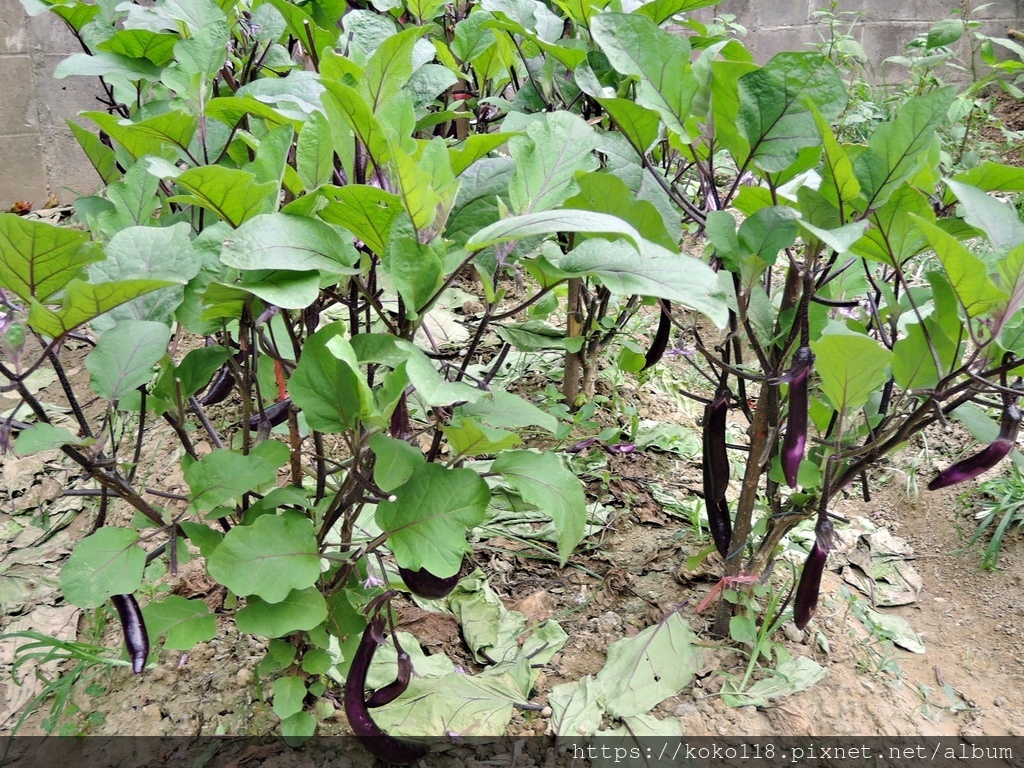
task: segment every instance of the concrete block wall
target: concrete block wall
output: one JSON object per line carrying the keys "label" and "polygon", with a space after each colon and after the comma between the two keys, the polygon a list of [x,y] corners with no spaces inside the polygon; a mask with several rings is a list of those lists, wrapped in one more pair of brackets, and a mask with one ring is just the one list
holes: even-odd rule
{"label": "concrete block wall", "polygon": [[[35,208],[43,207],[52,195],[61,203],[71,203],[78,195],[94,193],[100,181],[65,123],[80,111],[98,108],[99,86],[94,78],[53,79],[54,68],[67,55],[81,50],[73,36],[59,19],[48,14],[29,18],[18,0],[0,0],[0,191],[0,210],[6,210],[19,201],[30,201]],[[883,59],[903,52],[906,43],[960,6],[962,0],[839,0],[838,11],[859,11],[863,17],[854,30],[879,78],[900,77],[899,71],[882,72]],[[813,23],[813,12],[828,5],[828,0],[723,0],[716,6],[701,12],[706,18],[714,14],[732,14],[750,31],[745,41],[760,63],[782,50],[806,50],[808,44],[819,40],[825,29]],[[1024,0],[995,0],[976,17],[985,20],[985,32],[1003,37],[1008,27],[1024,27]],[[971,0],[978,7],[983,0]]]}

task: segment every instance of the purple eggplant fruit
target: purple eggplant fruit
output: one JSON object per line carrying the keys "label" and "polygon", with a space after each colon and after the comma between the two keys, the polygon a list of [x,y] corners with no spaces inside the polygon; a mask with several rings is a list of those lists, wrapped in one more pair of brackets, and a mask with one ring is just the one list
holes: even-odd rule
{"label": "purple eggplant fruit", "polygon": [[671,303],[667,300],[663,299],[659,301],[661,309],[659,324],[655,336],[650,347],[645,356],[645,363],[641,370],[646,370],[659,362],[666,351],[671,329]]}
{"label": "purple eggplant fruit", "polygon": [[725,558],[728,554],[732,531],[730,511],[725,496],[729,480],[730,472],[725,442],[726,438],[726,420],[730,395],[728,388],[720,387],[716,393],[714,400],[706,406],[702,439],[703,447],[702,463],[704,494],[711,534],[719,553]]}
{"label": "purple eggplant fruit", "polygon": [[928,485],[928,489],[933,491],[975,478],[993,467],[1009,454],[1015,447],[1021,424],[1022,414],[1019,406],[1011,405],[1004,410],[1001,420],[1000,431],[995,441],[977,453],[952,465],[938,474]]}
{"label": "purple eggplant fruit", "polygon": [[446,597],[453,591],[459,580],[459,572],[450,577],[442,578],[436,576],[425,569],[412,570],[399,566],[398,570],[404,582],[411,592],[420,597],[432,599],[438,599]]}
{"label": "purple eggplant fruit", "polygon": [[800,346],[795,353],[792,367],[787,377],[789,381],[789,408],[786,431],[783,442],[781,457],[782,469],[788,485],[795,489],[797,485],[798,470],[805,454],[807,432],[808,404],[807,383],[815,357],[808,346]]}
{"label": "purple eggplant fruit", "polygon": [[230,363],[225,363],[211,381],[198,401],[203,406],[208,406],[218,404],[226,400],[235,386],[235,378]]}
{"label": "purple eggplant fruit", "polygon": [[270,429],[283,423],[287,420],[289,411],[293,401],[288,397],[281,401],[273,404],[264,409],[262,415],[258,413],[251,417],[250,422],[250,429],[257,430],[265,423]]}
{"label": "purple eggplant fruit", "polygon": [[369,712],[364,695],[366,678],[376,650],[383,638],[384,620],[383,616],[376,616],[370,622],[364,632],[355,654],[345,683],[344,700],[345,713],[353,732],[366,749],[381,760],[396,764],[406,764],[414,762],[427,754],[428,749],[426,745],[391,736],[382,730],[375,722]]}
{"label": "purple eggplant fruit", "polygon": [[387,685],[376,690],[366,698],[366,705],[370,708],[375,708],[383,706],[393,701],[401,695],[408,687],[413,669],[410,655],[401,648],[395,636],[394,641],[397,652],[397,678]]}
{"label": "purple eggplant fruit", "polygon": [[796,592],[794,603],[794,621],[798,629],[804,629],[815,614],[822,576],[828,555],[833,546],[833,526],[829,518],[824,518],[817,524],[815,542],[803,568]]}
{"label": "purple eggplant fruit", "polygon": [[149,640],[142,614],[136,599],[133,594],[116,594],[110,598],[118,613],[122,627],[125,644],[134,674],[141,674],[144,670],[149,653]]}

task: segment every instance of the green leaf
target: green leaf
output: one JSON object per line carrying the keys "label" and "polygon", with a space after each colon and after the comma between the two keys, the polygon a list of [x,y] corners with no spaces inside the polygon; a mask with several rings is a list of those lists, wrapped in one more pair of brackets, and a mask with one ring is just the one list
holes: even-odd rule
{"label": "green leaf", "polygon": [[640,233],[628,223],[618,217],[604,213],[578,210],[558,209],[514,216],[501,220],[476,232],[466,243],[466,248],[471,251],[476,251],[498,243],[539,235],[571,232],[601,234],[622,234],[639,246],[641,239]]}
{"label": "green leaf", "polygon": [[117,167],[116,155],[114,150],[102,143],[97,135],[68,119],[66,123],[72,132],[105,185],[109,185],[115,182],[122,176]]}
{"label": "green leaf", "polygon": [[580,117],[565,111],[544,114],[544,119],[531,122],[527,127],[527,136],[516,136],[508,141],[509,151],[516,162],[516,171],[509,189],[509,198],[513,211],[522,214],[552,209],[579,190],[573,176],[579,171],[593,170],[598,164],[593,152],[599,145],[598,133]]}
{"label": "green leaf", "polygon": [[378,433],[370,439],[369,444],[376,457],[374,465],[374,483],[384,491],[390,493],[408,481],[414,471],[425,463],[425,458],[419,449],[405,441],[383,435]]}
{"label": "green leaf", "polygon": [[373,396],[361,372],[342,325],[335,323],[322,328],[306,340],[300,361],[289,380],[289,391],[296,405],[301,408],[310,427],[323,432],[339,432],[354,428],[360,419],[373,415]]}
{"label": "green leaf", "polygon": [[877,207],[883,204],[897,187],[917,171],[920,159],[937,139],[936,130],[945,118],[955,90],[951,87],[944,87],[910,100],[902,105],[893,120],[878,127],[872,134],[867,149],[854,161],[854,169],[861,186],[861,198],[867,208]]}
{"label": "green leaf", "polygon": [[164,649],[187,651],[198,643],[211,640],[217,633],[216,617],[202,599],[189,599],[176,595],[169,595],[158,601],[150,601],[142,610],[145,624],[152,639],[165,635]]}
{"label": "green leaf", "polygon": [[13,214],[3,213],[0,217],[0,253],[4,254],[0,262],[0,286],[11,291],[26,302],[33,298],[42,302],[49,299],[83,271],[86,265],[102,257],[99,251],[89,245],[89,233],[24,218]]}
{"label": "green leaf", "polygon": [[496,429],[485,426],[468,417],[458,416],[452,418],[450,424],[442,426],[442,430],[448,440],[452,453],[460,457],[492,454],[522,443],[518,435],[501,429]]}
{"label": "green leaf", "polygon": [[815,370],[820,378],[822,391],[833,407],[838,410],[857,408],[866,402],[872,393],[881,388],[887,377],[887,369],[892,360],[892,353],[867,336],[848,334],[828,334],[810,344],[816,357]]}
{"label": "green leaf", "polygon": [[773,173],[784,171],[795,162],[801,149],[818,145],[822,142],[812,108],[816,107],[826,119],[831,120],[841,113],[847,101],[846,89],[837,68],[823,55],[813,52],[784,52],[776,55],[763,67],[740,77],[738,124],[750,147],[749,161],[765,171]]}
{"label": "green leaf", "polygon": [[325,191],[325,195],[334,200],[317,213],[325,221],[344,227],[360,239],[379,257],[385,252],[394,222],[403,212],[401,199],[393,193],[371,186],[354,184]]}
{"label": "green leaf", "polygon": [[964,31],[964,19],[950,17],[939,20],[928,32],[925,46],[926,50],[949,46],[961,39]]}
{"label": "green leaf", "polygon": [[588,675],[580,680],[554,686],[549,694],[548,701],[552,709],[551,721],[553,730],[558,736],[568,738],[592,735],[598,732],[604,717],[608,696],[605,684]]}
{"label": "green leaf", "polygon": [[[949,371],[950,367],[956,359],[959,347],[932,318],[928,316],[923,324],[915,323],[908,326],[904,337],[899,339],[893,347],[892,371],[896,383],[902,390],[934,388],[940,377]],[[937,371],[929,340],[938,354],[943,370]]]}
{"label": "green leaf", "polygon": [[922,218],[911,214],[935,251],[948,277],[955,294],[969,317],[976,317],[984,315],[1008,299],[1008,294],[997,285],[988,274],[986,266],[982,260],[972,254],[957,238]]}
{"label": "green leaf", "polygon": [[692,680],[695,672],[700,669],[703,662],[696,638],[689,625],[679,612],[673,612],[664,620],[632,637],[617,641],[607,649],[608,660],[596,677],[596,683],[606,690],[606,711],[615,718],[645,714],[667,698],[675,695]]}
{"label": "green leaf", "polygon": [[724,292],[719,286],[717,276],[707,265],[695,258],[684,254],[671,252],[652,243],[645,243],[639,256],[635,248],[623,241],[587,240],[568,253],[551,260],[554,266],[568,276],[589,276],[598,279],[613,292],[622,295],[634,294],[668,299],[705,314],[720,327],[724,327],[728,314]]}
{"label": "green leaf", "polygon": [[325,107],[334,108],[342,116],[365,147],[374,166],[383,167],[391,157],[387,133],[383,125],[374,115],[364,98],[354,89],[341,83],[328,80],[323,83],[327,89],[323,97]]}
{"label": "green leaf", "polygon": [[320,561],[312,522],[301,513],[285,512],[279,515],[269,514],[260,516],[250,525],[235,526],[225,536],[208,561],[207,568],[211,576],[237,594],[242,596],[255,595],[270,603],[277,603],[285,600],[293,590],[300,590],[313,586],[320,574]]}
{"label": "green leaf", "polygon": [[122,304],[152,291],[174,285],[170,281],[145,279],[116,281],[96,284],[74,279],[67,286],[64,293],[61,308],[55,312],[33,301],[29,311],[29,324],[39,332],[52,338],[56,338]]}
{"label": "green leaf", "polygon": [[646,16],[658,25],[679,14],[718,4],[721,0],[651,0],[640,5],[634,12]]}
{"label": "green leaf", "polygon": [[428,301],[435,295],[443,280],[444,253],[443,244],[436,240],[426,245],[421,242],[408,217],[399,217],[394,223],[382,261],[405,304],[405,314],[411,319],[417,319],[421,311],[427,308]]}
{"label": "green leaf", "polygon": [[363,76],[359,83],[359,91],[366,100],[372,111],[376,113],[380,107],[398,93],[413,75],[413,49],[418,41],[427,31],[426,27],[413,26],[395,34],[389,36],[373,53],[366,65]]}
{"label": "green leaf", "polygon": [[498,132],[486,134],[473,134],[449,150],[452,171],[455,176],[459,176],[464,172],[474,163],[505,144],[511,138],[519,134]]}
{"label": "green leaf", "polygon": [[135,59],[145,58],[158,67],[162,67],[168,64],[174,57],[174,46],[181,39],[176,35],[163,32],[157,32],[145,29],[119,29],[114,32],[113,36],[97,45],[97,49]]}
{"label": "green leaf", "polygon": [[466,529],[483,522],[490,494],[487,484],[471,469],[447,469],[436,464],[425,464],[415,469],[407,482],[394,491],[398,501],[381,501],[376,509],[376,521],[383,530],[389,533],[388,544],[398,561],[410,570],[426,569],[439,578],[446,578],[458,573],[467,547]]}
{"label": "green leaf", "polygon": [[186,468],[184,474],[191,491],[191,507],[200,512],[209,511],[226,504],[237,503],[245,493],[272,485],[276,477],[276,469],[273,464],[257,454],[244,455],[233,450],[219,449],[210,452]]}
{"label": "green leaf", "polygon": [[745,706],[768,707],[772,699],[793,694],[806,689],[824,678],[827,674],[825,668],[805,656],[798,656],[790,660],[780,664],[772,671],[770,676],[753,684],[743,691],[738,690],[737,684],[730,680],[726,680],[722,693],[724,702],[727,706],[740,707]]}
{"label": "green leaf", "polygon": [[439,733],[456,732],[463,736],[492,736],[506,731],[515,707],[525,705],[525,699],[511,674],[479,675],[452,673],[442,677],[413,678],[405,694],[390,705],[374,711],[374,719],[380,727],[397,736],[435,736]]}
{"label": "green leaf", "polygon": [[[955,177],[955,181],[975,187],[986,192],[996,191],[1013,192],[1024,192],[1024,168],[1002,164],[987,160],[978,165],[960,173]],[[944,197],[943,204],[949,204],[954,200],[951,188]]]}
{"label": "green leaf", "polygon": [[290,675],[276,679],[273,683],[273,710],[280,719],[284,720],[303,710],[303,701],[307,692],[306,684],[300,676]]}
{"label": "green leaf", "polygon": [[330,225],[314,219],[281,213],[271,213],[255,217],[241,226],[224,242],[221,259],[225,265],[244,270],[281,270],[300,271],[319,270],[329,274],[353,274],[359,271],[352,266],[358,262],[358,255],[350,239],[344,237]]}
{"label": "green leaf", "polygon": [[334,167],[333,163],[334,151],[333,140],[330,126],[324,113],[314,110],[301,130],[296,147],[296,170],[306,190],[310,191],[330,181],[333,177]]}
{"label": "green leaf", "polygon": [[920,253],[929,243],[911,214],[932,223],[935,219],[930,202],[922,192],[905,183],[893,191],[891,195],[883,205],[872,212],[870,218],[871,225],[853,247],[853,252],[861,256],[885,263],[902,265],[906,260]]}
{"label": "green leaf", "polygon": [[997,248],[1012,248],[1024,242],[1024,225],[1016,208],[1011,204],[997,200],[976,187],[954,180],[946,180],[946,184],[955,194],[964,210],[964,218],[966,222],[984,232],[993,246]]}
{"label": "green leaf", "polygon": [[493,427],[502,428],[519,428],[536,426],[555,434],[558,427],[557,419],[549,413],[539,408],[518,395],[502,391],[492,391],[474,403],[469,403],[459,406],[456,412],[476,419]]}
{"label": "green leaf", "polygon": [[784,206],[771,206],[759,210],[744,220],[738,231],[739,245],[744,253],[755,256],[768,268],[774,264],[780,251],[794,244],[797,234],[797,213],[791,208]]}
{"label": "green leaf", "polygon": [[812,111],[822,140],[825,166],[820,190],[833,205],[844,205],[857,198],[860,191],[860,184],[854,173],[852,161],[844,148],[838,143],[829,123],[815,107]]}
{"label": "green leaf", "polygon": [[564,202],[566,207],[608,214],[619,218],[635,227],[642,237],[670,249],[676,248],[677,244],[669,234],[661,214],[650,201],[636,199],[631,191],[619,177],[605,172],[593,172],[577,176],[580,192]]}
{"label": "green leaf", "polygon": [[529,320],[522,323],[507,323],[493,328],[495,332],[501,340],[510,343],[518,350],[524,352],[532,352],[557,349],[575,353],[581,349],[584,342],[582,337],[567,337],[565,330],[553,326],[546,322],[538,320]]}
{"label": "green leaf", "polygon": [[661,123],[658,113],[628,99],[621,99],[597,98],[599,102],[639,155],[646,153],[658,138]]}
{"label": "green leaf", "polygon": [[271,603],[254,596],[247,597],[246,606],[235,613],[235,621],[238,631],[270,638],[282,637],[297,631],[307,631],[317,628],[327,617],[327,604],[322,594],[314,586],[304,589],[297,589],[290,591],[284,599]]}
{"label": "green leaf", "polygon": [[145,551],[139,545],[139,532],[125,528],[105,527],[77,542],[71,556],[61,569],[60,581],[64,599],[73,605],[83,608],[96,608],[112,595],[134,593],[141,584],[146,557]]}
{"label": "green leaf", "polygon": [[604,51],[613,67],[619,72],[638,77],[637,103],[658,112],[668,128],[683,136],[687,134],[684,124],[689,116],[692,99],[698,88],[698,83],[690,68],[690,46],[687,38],[661,29],[649,18],[637,14],[603,13],[591,19],[591,35]]}
{"label": "green leaf", "polygon": [[187,398],[194,395],[206,386],[230,356],[229,350],[222,346],[210,346],[192,350],[182,359],[178,366],[170,368],[160,379],[154,389],[154,394],[168,400],[175,396],[173,385],[176,380],[180,386],[182,398]]}
{"label": "green leaf", "polygon": [[230,285],[249,292],[270,304],[286,309],[304,309],[312,304],[318,297],[321,283],[320,273],[312,271],[299,272],[254,270],[245,272],[241,281]]}
{"label": "green leaf", "polygon": [[94,391],[101,396],[116,402],[153,378],[154,368],[166,353],[171,334],[171,328],[164,323],[143,321],[123,321],[100,336],[95,347],[86,358],[86,366],[90,372],[91,384]]}
{"label": "green leaf", "polygon": [[87,443],[64,428],[44,423],[38,423],[20,432],[14,443],[13,449],[16,456],[26,456],[43,451],[59,448],[64,445],[82,445]]}
{"label": "green leaf", "polygon": [[161,69],[148,60],[131,58],[113,53],[101,51],[94,55],[75,53],[61,60],[53,72],[54,79],[62,79],[69,76],[92,76],[124,80],[135,82],[146,80],[155,81],[160,77]]}
{"label": "green leaf", "polygon": [[549,453],[536,453],[529,451],[505,451],[496,458],[492,466],[492,472],[501,473],[507,483],[513,487],[526,502],[549,514],[558,532],[558,550],[562,567],[584,536],[586,524],[586,500],[579,479],[562,465],[556,455]]}
{"label": "green leaf", "polygon": [[276,209],[279,186],[273,182],[257,183],[255,174],[222,166],[204,166],[187,170],[176,177],[175,182],[191,194],[173,196],[170,201],[197,205],[211,211],[233,227],[237,227],[253,217],[269,213]]}

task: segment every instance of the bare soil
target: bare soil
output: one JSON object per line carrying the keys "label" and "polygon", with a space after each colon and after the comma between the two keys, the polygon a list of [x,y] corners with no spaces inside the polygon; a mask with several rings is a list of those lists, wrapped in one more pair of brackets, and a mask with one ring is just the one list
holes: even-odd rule
{"label": "bare soil", "polygon": [[[688,735],[1024,735],[1024,546],[1018,533],[1007,534],[998,571],[980,571],[978,551],[959,553],[976,522],[958,507],[956,490],[909,493],[918,474],[926,479],[964,446],[963,434],[938,430],[909,452],[914,460],[872,477],[872,501],[849,495],[831,511],[852,520],[865,519],[907,544],[899,563],[920,575],[920,592],[905,606],[878,609],[904,617],[925,643],[923,655],[903,650],[864,626],[849,596],[871,603],[834,572],[826,573],[817,615],[804,633],[786,625],[777,638],[792,654],[809,656],[827,667],[827,677],[806,691],[776,700],[768,707],[728,708],[721,699],[722,673],[743,674],[747,657],[709,635],[714,607],[700,614],[695,610],[715,584],[719,565],[711,558],[694,573],[683,566],[687,558],[708,546],[681,515],[654,499],[652,483],[685,500],[699,487],[699,460],[651,450],[608,456],[607,481],[589,481],[588,494],[616,511],[603,533],[588,540],[568,568],[520,556],[511,540],[481,541],[474,557],[508,607],[523,611],[530,622],[555,616],[570,635],[567,646],[544,671],[534,700],[542,706],[551,687],[599,671],[610,643],[648,627],[679,606],[706,644],[705,665],[692,686],[655,708],[659,718],[679,718]],[[185,653],[163,652],[158,668],[139,678],[122,669],[92,672],[76,686],[63,728],[68,732],[113,735],[273,734],[278,722],[265,698],[270,682],[256,674],[264,646],[236,630],[228,614],[220,614],[218,637]],[[96,524],[96,500],[60,493],[88,485],[56,453],[22,458],[6,454],[0,496],[0,633],[29,629],[116,648],[121,641],[116,626],[98,627],[93,617],[61,602],[56,574],[75,542]],[[669,395],[687,375],[680,361],[668,360],[655,378],[643,386],[615,384],[622,402],[633,403],[641,417],[696,427],[696,409]],[[25,667],[16,686],[10,672],[17,640],[0,643],[0,734],[9,733],[40,686]],[[457,627],[449,618],[407,607],[402,616],[431,653],[445,652],[471,670]],[[172,435],[157,427],[144,447],[143,478],[169,493],[185,490]],[[215,610],[223,609],[223,596],[205,575],[200,559],[161,581],[178,595],[205,597]],[[508,732],[512,735],[543,735],[551,730],[546,711],[516,714]],[[21,723],[20,735],[43,734],[49,702]],[[772,579],[775,588],[788,591],[791,569],[780,565]],[[42,381],[41,392],[49,402],[60,402],[59,383]],[[320,732],[345,734],[347,726],[341,713]],[[71,374],[84,384],[85,367],[71,364]],[[115,503],[107,520],[128,513]],[[744,424],[731,425],[738,436]]]}

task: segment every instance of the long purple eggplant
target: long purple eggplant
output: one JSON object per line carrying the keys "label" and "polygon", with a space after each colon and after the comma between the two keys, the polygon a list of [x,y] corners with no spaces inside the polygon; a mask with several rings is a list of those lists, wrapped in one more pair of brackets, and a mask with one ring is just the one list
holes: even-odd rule
{"label": "long purple eggplant", "polygon": [[808,402],[807,384],[814,358],[813,352],[806,346],[801,346],[795,352],[791,370],[786,377],[789,381],[789,407],[786,431],[783,442],[781,460],[784,475],[789,486],[795,489],[797,485],[798,470],[805,454],[807,432]]}
{"label": "long purple eggplant", "polygon": [[726,420],[730,395],[728,388],[720,387],[716,393],[714,400],[705,407],[702,441],[703,447],[702,466],[705,501],[711,534],[719,553],[724,557],[728,555],[732,532],[731,515],[725,496],[729,480],[730,471],[726,449]]}
{"label": "long purple eggplant", "polygon": [[928,485],[928,489],[933,491],[975,478],[994,466],[1007,456],[1015,446],[1020,429],[1022,414],[1018,405],[1010,405],[1005,408],[1001,418],[1000,431],[995,441],[979,452],[952,465],[938,474]]}
{"label": "long purple eggplant", "polygon": [[393,764],[406,764],[414,762],[427,754],[428,749],[426,745],[391,736],[382,730],[375,722],[369,712],[364,692],[367,674],[377,648],[383,639],[384,616],[375,616],[366,627],[353,659],[345,684],[344,701],[345,713],[355,735],[368,751],[380,759]]}
{"label": "long purple eggplant", "polygon": [[652,343],[645,356],[645,364],[641,370],[646,370],[660,361],[667,347],[671,329],[671,303],[665,299],[659,301],[661,310],[658,328]]}
{"label": "long purple eggplant", "polygon": [[149,653],[149,642],[148,635],[141,611],[133,594],[116,594],[110,598],[118,613],[122,627],[125,645],[135,674],[141,674],[144,670]]}
{"label": "long purple eggplant", "polygon": [[250,428],[256,430],[265,422],[270,428],[275,427],[283,423],[288,418],[288,414],[292,404],[292,399],[288,397],[265,408],[262,415],[258,412],[250,418]]}
{"label": "long purple eggplant", "polygon": [[815,542],[803,568],[796,592],[794,603],[794,621],[798,629],[804,629],[815,614],[822,576],[828,555],[833,546],[833,525],[827,517],[820,520],[817,525]]}

